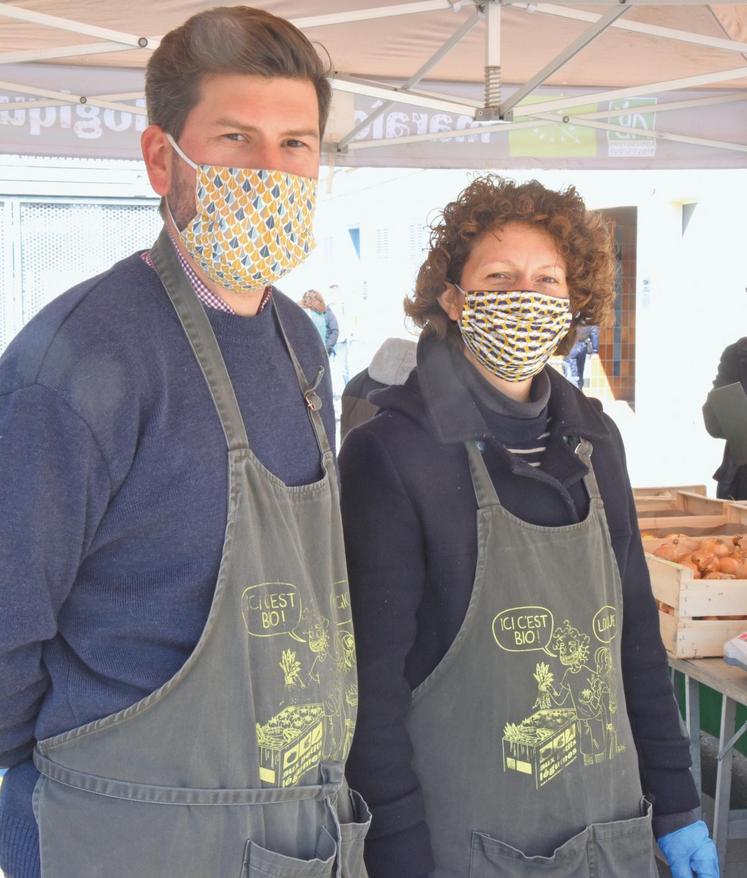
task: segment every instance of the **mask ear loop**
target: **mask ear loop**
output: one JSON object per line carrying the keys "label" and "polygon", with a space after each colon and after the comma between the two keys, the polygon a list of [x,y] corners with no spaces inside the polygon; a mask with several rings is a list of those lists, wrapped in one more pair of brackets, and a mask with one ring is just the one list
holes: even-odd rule
{"label": "mask ear loop", "polygon": [[[186,163],[195,170],[199,172],[199,167],[190,159],[186,155],[178,145],[170,133],[166,132],[166,138],[179,157]],[[177,232],[181,232],[171,211],[168,199],[168,196],[163,196],[162,201],[166,212]]]}
{"label": "mask ear loop", "polygon": [[198,165],[189,158],[186,155],[179,146],[170,133],[166,133],[166,137],[173,148],[182,160],[195,170],[199,170]]}

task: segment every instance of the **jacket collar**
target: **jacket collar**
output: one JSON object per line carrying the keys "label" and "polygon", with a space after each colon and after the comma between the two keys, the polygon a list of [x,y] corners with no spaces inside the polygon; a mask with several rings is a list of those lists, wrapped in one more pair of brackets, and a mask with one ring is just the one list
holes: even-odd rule
{"label": "jacket collar", "polygon": [[[417,373],[421,394],[430,420],[441,443],[462,443],[469,440],[489,437],[487,425],[472,396],[456,374],[447,342],[433,337],[421,337],[417,351]],[[599,403],[586,398],[552,367],[546,367],[551,386],[549,412],[552,419],[552,432],[556,435],[585,437],[592,441],[609,436],[609,430],[604,421]]]}

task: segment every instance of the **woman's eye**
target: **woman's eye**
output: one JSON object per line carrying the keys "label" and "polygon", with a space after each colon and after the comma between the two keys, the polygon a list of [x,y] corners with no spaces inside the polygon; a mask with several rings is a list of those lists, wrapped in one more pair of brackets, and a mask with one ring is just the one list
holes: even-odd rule
{"label": "woman's eye", "polygon": [[550,276],[544,276],[539,279],[541,283],[555,284],[559,283],[558,279],[554,277]]}

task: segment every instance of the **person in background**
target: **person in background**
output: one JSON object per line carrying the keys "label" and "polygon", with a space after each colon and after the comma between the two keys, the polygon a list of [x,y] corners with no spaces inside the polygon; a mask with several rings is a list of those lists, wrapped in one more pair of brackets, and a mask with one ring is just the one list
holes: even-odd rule
{"label": "person in background", "polygon": [[348,790],[342,774],[357,710],[357,681],[334,453],[334,417],[325,349],[302,310],[273,286],[311,250],[320,146],[332,95],[326,69],[309,40],[291,23],[260,9],[234,5],[203,11],[163,37],[145,69],[149,124],[140,140],[149,180],[162,201],[163,228],[156,243],[60,296],[28,323],[0,360],[0,765],[9,766],[0,795],[0,865],[7,878],[90,878],[106,874],[126,878],[318,875],[320,869],[365,878],[360,841],[368,818],[364,803]]}
{"label": "person in background", "polygon": [[368,368],[361,371],[346,384],[341,401],[341,443],[350,430],[374,416],[379,408],[369,401],[369,393],[390,386],[404,384],[412,370],[416,365],[416,342],[405,339],[391,338],[385,340],[374,356]]}
{"label": "person in background", "polygon": [[443,212],[405,311],[421,328],[416,368],[404,384],[370,394],[378,415],[348,433],[341,450],[342,506],[359,661],[359,720],[346,773],[368,799],[374,817],[365,859],[371,878],[461,878],[538,875],[573,878],[593,872],[605,878],[655,878],[654,835],[677,878],[717,878],[716,850],[697,814],[699,800],[690,771],[690,752],[674,699],[619,433],[596,400],[587,398],[546,363],[554,352],[567,350],[577,324],[604,325],[613,307],[613,240],[602,216],[587,210],[574,188],[555,193],[534,181],[522,184],[489,175],[475,180]]}
{"label": "person in background", "polygon": [[304,293],[299,303],[314,324],[325,346],[328,356],[333,356],[339,333],[338,322],[331,308],[326,305],[322,296],[318,291],[311,289]]}
{"label": "person in background", "polygon": [[569,352],[563,360],[563,371],[565,376],[580,389],[583,390],[584,384],[584,373],[587,356],[598,355],[599,349],[599,328],[595,326],[588,326],[580,325],[576,331],[575,341]]}
{"label": "person in background", "polygon": [[[713,476],[717,483],[717,497],[725,499],[747,500],[747,465],[738,466],[732,455],[727,440],[721,465]],[[730,384],[740,382],[747,393],[747,336],[726,347],[721,356],[716,377],[713,383],[713,389]],[[727,438],[720,423],[707,400],[703,407],[703,418],[708,433],[715,438]]]}
{"label": "person in background", "polygon": [[358,317],[357,310],[359,298],[351,296],[349,287],[341,288],[338,283],[331,283],[328,288],[327,301],[335,306],[335,313],[338,321],[339,333],[337,340],[334,359],[332,363],[333,371],[333,390],[338,398],[338,387],[342,391],[349,380],[349,367],[351,351],[355,338],[355,332],[354,328]]}

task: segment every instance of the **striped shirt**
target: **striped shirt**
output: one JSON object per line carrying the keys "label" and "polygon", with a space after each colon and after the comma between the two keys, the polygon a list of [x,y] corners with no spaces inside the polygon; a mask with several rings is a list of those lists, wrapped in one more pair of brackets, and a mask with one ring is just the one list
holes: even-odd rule
{"label": "striped shirt", "polygon": [[[205,306],[230,314],[236,314],[228,303],[208,288],[206,284],[202,281],[174,242],[173,237],[170,236],[181,266],[189,280],[196,295]],[[258,308],[257,313],[261,313],[271,298],[271,292],[272,288],[268,286],[265,290]],[[147,265],[155,270],[149,250],[141,253],[141,257]]]}
{"label": "striped shirt", "polygon": [[550,433],[550,417],[548,411],[548,404],[550,393],[550,383],[546,374],[540,372],[533,380],[530,399],[526,402],[518,402],[506,396],[488,382],[467,360],[461,353],[453,353],[452,360],[460,377],[480,409],[491,435],[507,451],[534,468],[541,468]]}
{"label": "striped shirt", "polygon": [[542,464],[542,459],[546,450],[547,444],[550,434],[550,417],[548,416],[545,423],[546,429],[534,439],[523,441],[513,441],[510,446],[505,444],[506,450],[523,460],[531,467],[539,468]]}

